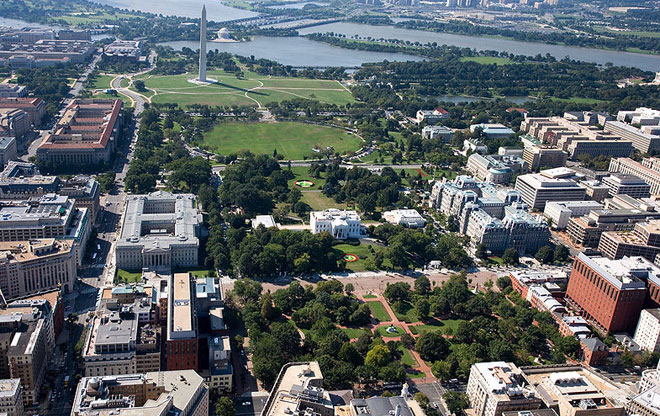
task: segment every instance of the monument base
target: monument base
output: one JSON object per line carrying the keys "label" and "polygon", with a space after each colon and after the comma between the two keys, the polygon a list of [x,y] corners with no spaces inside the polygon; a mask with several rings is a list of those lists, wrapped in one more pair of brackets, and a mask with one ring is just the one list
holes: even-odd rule
{"label": "monument base", "polygon": [[194,78],[192,79],[188,79],[188,82],[199,85],[218,84],[218,80],[210,78],[206,78],[206,80],[201,80],[198,78]]}

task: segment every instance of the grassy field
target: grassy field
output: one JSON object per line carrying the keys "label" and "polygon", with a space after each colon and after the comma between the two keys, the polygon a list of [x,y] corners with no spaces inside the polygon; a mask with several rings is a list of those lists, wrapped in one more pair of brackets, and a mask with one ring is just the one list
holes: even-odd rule
{"label": "grassy field", "polygon": [[643,31],[613,30],[607,27],[601,26],[594,26],[593,28],[598,32],[602,33],[613,34],[617,34],[621,35],[643,37],[656,38],[660,37],[660,32]]}
{"label": "grassy field", "polygon": [[447,320],[440,320],[431,322],[426,324],[410,326],[411,331],[416,334],[422,334],[426,332],[441,330],[445,330],[450,329],[452,332],[455,331],[462,320],[454,320],[451,319]]}
{"label": "grassy field", "polygon": [[378,320],[382,322],[387,322],[391,320],[391,318],[389,314],[383,305],[380,301],[368,301],[367,303],[369,306],[373,317]]}
{"label": "grassy field", "polygon": [[399,337],[405,333],[405,332],[402,327],[394,326],[394,328],[396,331],[391,333],[386,331],[388,327],[384,327],[380,326],[375,330],[382,336],[387,338],[388,337]]}
{"label": "grassy field", "polygon": [[115,283],[137,283],[141,282],[142,274],[141,272],[129,272],[125,270],[121,269],[117,269],[117,272],[115,278]]}
{"label": "grassy field", "polygon": [[411,368],[418,367],[419,365],[416,360],[409,351],[409,350],[404,347],[401,345],[399,345],[398,349],[402,354],[401,363],[406,366]]}
{"label": "grassy field", "polygon": [[[321,178],[312,178],[309,174],[309,168],[302,166],[293,166],[290,170],[294,173],[295,177],[288,182],[289,188],[296,188],[302,191],[311,190],[318,190],[322,189],[325,184],[325,173],[321,173]],[[307,188],[296,187],[295,182],[299,180],[306,180],[314,182],[314,186]]]}
{"label": "grassy field", "polygon": [[92,89],[107,89],[111,88],[111,82],[114,77],[109,75],[99,75],[95,77],[93,82]]}
{"label": "grassy field", "polygon": [[147,88],[154,90],[155,94],[151,102],[156,103],[176,103],[184,107],[193,104],[220,105],[255,105],[260,107],[271,102],[277,102],[294,98],[306,98],[325,103],[341,105],[355,101],[351,93],[338,82],[330,80],[317,80],[305,78],[279,77],[269,77],[246,71],[243,78],[239,79],[233,74],[218,70],[212,70],[208,72],[210,78],[216,79],[218,84],[198,85],[188,82],[188,78],[193,78],[195,74],[186,74],[166,76],[144,75],[143,79]]}
{"label": "grassy field", "polygon": [[342,330],[349,338],[350,339],[355,339],[366,333],[371,333],[371,331],[365,328],[342,328]]}
{"label": "grassy field", "polygon": [[395,314],[398,319],[407,323],[411,323],[418,322],[419,318],[413,306],[408,302],[404,302],[403,311],[398,312],[392,308]]}
{"label": "grassy field", "polygon": [[564,98],[551,97],[552,100],[564,102],[569,102],[579,104],[596,104],[604,102],[604,100],[589,98],[578,97]]}
{"label": "grassy field", "polygon": [[468,62],[466,61],[475,62],[481,64],[491,64],[502,65],[513,64],[514,62],[507,58],[498,57],[482,56],[477,56],[473,57],[462,57],[460,61]]}
{"label": "grassy field", "polygon": [[[361,244],[357,246],[346,244],[339,244],[334,246],[335,249],[339,250],[345,254],[353,254],[358,256],[358,260],[354,262],[346,262],[346,269],[351,271],[358,272],[367,270],[370,263],[372,264],[374,255],[369,249],[369,247],[373,247],[377,251],[382,248],[368,245],[366,244]],[[387,268],[391,267],[391,263],[386,259],[383,260],[383,268]]]}
{"label": "grassy field", "polygon": [[302,190],[303,194],[301,201],[307,203],[314,211],[323,210],[329,208],[345,209],[348,208],[347,203],[337,203],[332,199],[324,195],[319,191],[306,191]]}
{"label": "grassy field", "polygon": [[314,157],[319,154],[312,149],[333,147],[336,152],[343,153],[359,149],[362,142],[358,137],[338,128],[294,122],[262,123],[222,123],[206,134],[201,147],[226,155],[247,149],[256,154],[273,154],[274,149],[286,159],[295,160],[300,160],[306,157]]}
{"label": "grassy field", "polygon": [[365,299],[373,299],[377,298],[377,296],[372,294],[367,294],[362,297]]}

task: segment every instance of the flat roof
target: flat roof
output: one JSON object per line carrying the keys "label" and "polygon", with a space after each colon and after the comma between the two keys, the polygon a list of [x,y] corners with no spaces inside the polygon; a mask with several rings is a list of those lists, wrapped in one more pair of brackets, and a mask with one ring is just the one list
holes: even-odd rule
{"label": "flat roof", "polygon": [[169,328],[168,335],[168,339],[184,337],[188,338],[190,333],[194,331],[193,314],[193,301],[191,295],[191,278],[189,273],[175,273],[172,278],[171,290],[172,304],[170,308],[172,312],[172,316],[168,318],[171,321],[167,323]]}
{"label": "flat roof", "polygon": [[660,272],[659,268],[649,261],[642,257],[627,257],[617,260],[612,260],[605,257],[590,257],[581,252],[578,256],[579,259],[620,290],[631,290],[644,289],[646,286],[642,278],[647,279],[653,276],[657,279]]}

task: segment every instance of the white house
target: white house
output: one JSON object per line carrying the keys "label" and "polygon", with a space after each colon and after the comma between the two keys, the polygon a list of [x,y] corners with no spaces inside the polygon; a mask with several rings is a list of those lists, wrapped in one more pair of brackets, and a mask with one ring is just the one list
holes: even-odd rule
{"label": "white house", "polygon": [[313,235],[325,231],[329,232],[335,239],[359,238],[365,235],[361,232],[361,220],[356,211],[350,211],[335,209],[327,209],[323,211],[310,212],[310,225]]}
{"label": "white house", "polygon": [[416,117],[418,124],[425,120],[430,124],[434,124],[444,119],[449,118],[449,112],[443,108],[440,107],[433,110],[418,110]]}

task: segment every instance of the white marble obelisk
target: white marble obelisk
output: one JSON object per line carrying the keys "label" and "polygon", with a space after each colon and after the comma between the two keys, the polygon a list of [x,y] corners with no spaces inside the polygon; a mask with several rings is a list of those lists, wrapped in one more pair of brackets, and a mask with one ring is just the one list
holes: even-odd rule
{"label": "white marble obelisk", "polygon": [[206,45],[207,40],[206,17],[206,10],[204,5],[202,9],[201,19],[200,24],[200,41],[199,70],[199,74],[198,81],[203,82],[207,82],[206,73],[206,56],[207,52]]}

